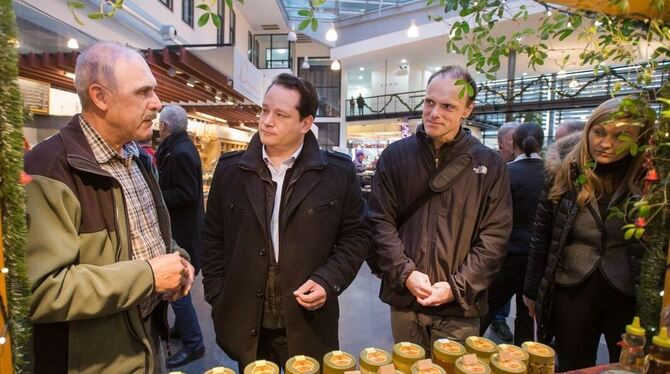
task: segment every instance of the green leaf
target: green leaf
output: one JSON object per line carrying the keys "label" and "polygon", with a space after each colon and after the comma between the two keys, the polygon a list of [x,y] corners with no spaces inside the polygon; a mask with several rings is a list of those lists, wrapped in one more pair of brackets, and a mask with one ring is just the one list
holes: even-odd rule
{"label": "green leaf", "polygon": [[650,209],[649,205],[645,205],[647,204],[640,206],[640,208],[638,210],[638,216],[642,217],[646,217],[649,215]]}
{"label": "green leaf", "polygon": [[68,6],[74,8],[79,9],[83,9],[85,8],[85,4],[79,1],[68,1]]}
{"label": "green leaf", "polygon": [[462,99],[464,96],[467,90],[467,86],[463,86],[459,91],[459,95],[458,93],[459,99]]}
{"label": "green leaf", "polygon": [[311,28],[313,32],[316,32],[318,28],[318,20],[316,18],[312,18],[311,21]]}
{"label": "green leaf", "polygon": [[580,174],[577,178],[576,183],[579,185],[584,185],[587,181],[587,179],[585,175],[584,174]]}
{"label": "green leaf", "polygon": [[302,21],[301,21],[298,26],[298,30],[303,30],[309,25],[311,20],[310,19],[306,19]]}
{"label": "green leaf", "polygon": [[645,229],[643,228],[637,228],[636,230],[635,228],[635,233],[634,235],[635,239],[639,239],[644,235],[645,231]]}
{"label": "green leaf", "polygon": [[201,9],[207,12],[211,11],[210,10],[210,9],[209,5],[202,3],[204,4],[200,4],[196,6],[196,8]]}
{"label": "green leaf", "polygon": [[312,12],[309,10],[305,9],[301,9],[296,13],[299,15],[303,17],[312,17]]}
{"label": "green leaf", "polygon": [[219,29],[221,28],[221,19],[219,15],[214,13],[211,13],[212,20],[215,26]]}
{"label": "green leaf", "polygon": [[[232,9],[233,7],[233,0],[225,0],[227,6]],[[240,0],[240,3],[242,3],[244,2]]]}
{"label": "green leaf", "polygon": [[630,228],[626,230],[624,234],[624,238],[625,240],[629,240],[635,235],[636,229],[632,228]]}
{"label": "green leaf", "polygon": [[114,7],[118,9],[122,9],[124,1],[125,0],[116,0],[114,4],[113,5]]}
{"label": "green leaf", "polygon": [[466,86],[467,90],[468,97],[474,97],[475,93],[474,88],[473,89],[472,85],[469,84]]}
{"label": "green leaf", "polygon": [[94,20],[95,20],[103,19],[103,14],[99,12],[94,12],[96,13],[92,13],[88,14],[88,18]]}
{"label": "green leaf", "polygon": [[208,23],[210,17],[210,13],[205,13],[201,15],[198,20],[197,23],[199,27],[202,27]]}

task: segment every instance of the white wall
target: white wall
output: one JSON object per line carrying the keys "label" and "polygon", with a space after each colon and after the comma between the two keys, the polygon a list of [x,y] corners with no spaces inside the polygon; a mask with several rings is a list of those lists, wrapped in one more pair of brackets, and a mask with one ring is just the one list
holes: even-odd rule
{"label": "white wall", "polygon": [[81,111],[81,106],[79,98],[77,94],[52,88],[50,88],[49,93],[50,96],[49,101],[49,115],[64,116],[73,116]]}

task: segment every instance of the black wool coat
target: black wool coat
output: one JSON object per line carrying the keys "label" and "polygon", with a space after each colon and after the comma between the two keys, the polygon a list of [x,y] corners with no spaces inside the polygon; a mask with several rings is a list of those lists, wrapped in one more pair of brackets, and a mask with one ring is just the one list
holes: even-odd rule
{"label": "black wool coat", "polygon": [[191,262],[197,272],[200,268],[201,232],[204,216],[203,188],[201,159],[197,150],[192,142],[188,137],[187,132],[169,135],[161,144],[156,154],[160,187],[170,215],[172,234],[172,238],[183,248],[188,252],[191,258]]}
{"label": "black wool coat", "polygon": [[[338,347],[338,327],[339,309],[337,297],[354,279],[368,250],[369,232],[364,217],[364,207],[360,188],[352,161],[348,156],[334,152],[319,150],[316,138],[310,131],[305,137],[303,150],[286,176],[279,218],[279,280],[281,301],[284,311],[289,356],[302,354],[317,358]],[[255,360],[261,326],[269,262],[273,249],[269,226],[274,199],[275,188],[270,172],[262,159],[262,145],[256,133],[246,151],[223,155],[217,165],[209,195],[203,237],[203,280],[206,301],[212,305],[212,315],[217,343],[231,358],[245,364]],[[326,304],[313,312],[299,306],[292,293],[309,279],[319,283],[327,292]]]}

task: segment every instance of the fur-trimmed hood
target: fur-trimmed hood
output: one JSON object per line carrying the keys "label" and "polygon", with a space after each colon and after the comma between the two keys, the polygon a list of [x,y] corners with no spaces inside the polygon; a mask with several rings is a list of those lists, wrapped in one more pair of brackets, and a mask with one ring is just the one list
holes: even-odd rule
{"label": "fur-trimmed hood", "polygon": [[548,147],[545,158],[545,168],[548,174],[555,175],[559,169],[564,159],[567,155],[580,141],[582,134],[581,132],[576,132],[565,136]]}

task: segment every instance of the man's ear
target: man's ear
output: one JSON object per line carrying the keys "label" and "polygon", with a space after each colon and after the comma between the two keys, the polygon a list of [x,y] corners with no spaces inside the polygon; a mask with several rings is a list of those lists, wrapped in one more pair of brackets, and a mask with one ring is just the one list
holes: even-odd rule
{"label": "man's ear", "polygon": [[99,110],[106,111],[109,105],[109,95],[107,91],[100,84],[95,83],[88,87],[88,92],[92,102]]}
{"label": "man's ear", "polygon": [[314,117],[311,115],[309,115],[302,120],[302,124],[301,133],[304,134],[305,134],[312,129],[311,128],[314,123]]}
{"label": "man's ear", "polygon": [[466,105],[464,114],[463,119],[467,119],[470,115],[474,108],[474,101],[473,101]]}

